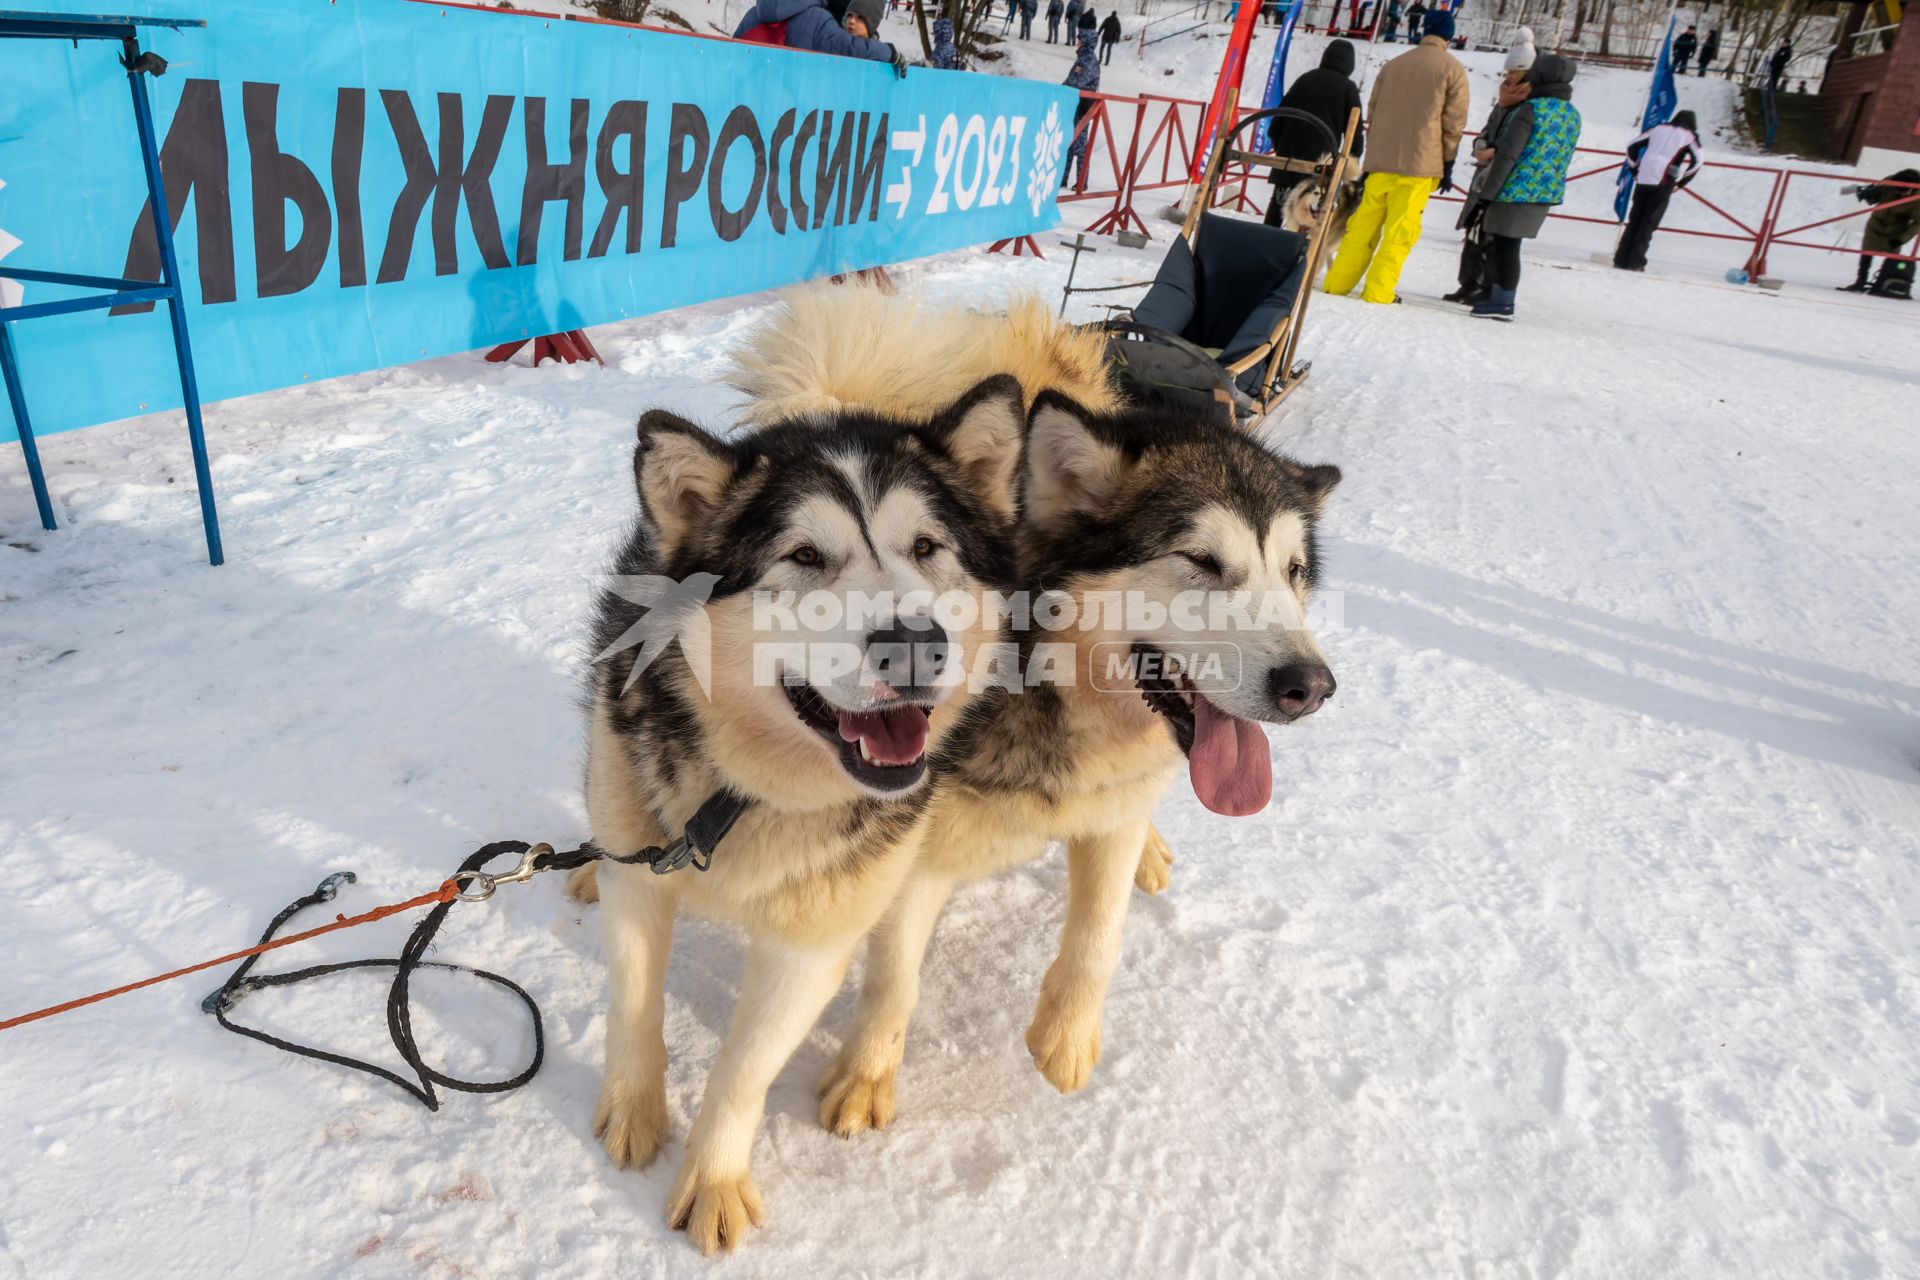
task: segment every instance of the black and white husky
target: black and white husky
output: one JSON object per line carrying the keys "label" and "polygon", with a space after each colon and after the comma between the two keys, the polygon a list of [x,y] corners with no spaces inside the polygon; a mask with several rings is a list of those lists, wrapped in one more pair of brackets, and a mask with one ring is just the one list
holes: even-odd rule
{"label": "black and white husky", "polygon": [[[656,875],[643,865],[608,864],[575,880],[576,893],[601,899],[612,996],[596,1131],[617,1165],[644,1165],[659,1149],[668,1123],[662,993],[675,914],[681,905],[743,926],[750,943],[733,1022],[712,1071],[667,1212],[704,1252],[736,1244],[764,1212],[748,1165],[768,1086],[842,981],[853,948],[885,911],[911,867],[928,812],[927,764],[970,700],[966,682],[946,678],[997,633],[990,613],[963,629],[943,628],[925,601],[1002,584],[1012,575],[1010,536],[1025,414],[1017,384],[1004,377],[988,379],[931,415],[821,414],[725,439],[663,411],[641,418],[633,463],[641,513],[597,608],[586,795],[593,842],[615,854],[667,843],[709,798],[727,791],[751,801],[705,870]],[[866,603],[866,616],[828,609],[811,619],[809,602]],[[691,605],[668,609],[663,593],[693,592]]]}

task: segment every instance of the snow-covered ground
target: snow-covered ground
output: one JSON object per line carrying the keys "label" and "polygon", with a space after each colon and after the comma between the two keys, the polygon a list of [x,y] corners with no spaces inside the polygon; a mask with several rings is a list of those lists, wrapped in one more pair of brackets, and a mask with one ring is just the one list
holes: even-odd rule
{"label": "snow-covered ground", "polygon": [[[501,1099],[455,1095],[431,1116],[391,1088],[227,1035],[197,1010],[210,974],[0,1035],[0,1277],[1066,1275],[1809,1277],[1920,1275],[1920,720],[1915,311],[1794,283],[1776,295],[1721,284],[1711,255],[1621,277],[1552,237],[1530,248],[1517,323],[1488,326],[1422,303],[1451,284],[1453,241],[1436,211],[1394,309],[1316,297],[1304,350],[1315,369],[1271,429],[1290,452],[1346,471],[1325,526],[1345,627],[1323,637],[1342,689],[1327,711],[1274,737],[1276,804],[1259,819],[1217,818],[1179,787],[1158,815],[1181,855],[1167,896],[1136,899],[1093,1086],[1064,1101],[1034,1071],[1020,1039],[1061,918],[1065,871],[1058,857],[960,893],[934,941],[893,1128],[846,1143],[817,1129],[811,1090],[851,1012],[845,992],[775,1085],[756,1161],[771,1220],[736,1256],[707,1263],[662,1225],[662,1205],[737,983],[740,940],[699,921],[683,924],[667,991],[674,1141],[644,1173],[615,1173],[589,1133],[607,999],[593,916],[541,882],[455,912],[436,954],[502,969],[547,1009],[548,1065],[532,1086]],[[594,572],[631,513],[631,423],[651,404],[726,423],[716,359],[767,303],[752,297],[594,331],[609,368],[498,367],[469,355],[214,406],[208,416],[231,564],[206,568],[177,415],[51,437],[42,444],[63,529],[43,534],[10,449],[0,476],[0,1017],[237,947],[330,870],[361,873],[333,909],[351,912],[428,889],[482,840],[579,838],[581,624]],[[529,1049],[515,1006],[431,975],[417,983],[427,1053],[461,1074],[511,1071]],[[249,1001],[243,1016],[386,1061],[378,978]],[[1046,262],[958,252],[902,271],[906,284],[976,305],[1015,287],[1058,291],[1067,266],[1050,235]],[[267,969],[394,950],[408,922],[391,921],[307,945]],[[1081,282],[1143,279],[1158,257],[1101,244]]]}

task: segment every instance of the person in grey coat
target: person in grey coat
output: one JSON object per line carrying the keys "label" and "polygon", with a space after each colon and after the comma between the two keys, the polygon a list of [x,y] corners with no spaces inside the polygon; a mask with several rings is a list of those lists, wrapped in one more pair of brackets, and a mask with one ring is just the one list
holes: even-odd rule
{"label": "person in grey coat", "polygon": [[1468,195],[1461,225],[1468,226],[1477,215],[1484,241],[1491,296],[1473,306],[1473,316],[1510,321],[1521,267],[1520,243],[1538,235],[1553,205],[1564,200],[1565,182],[1581,130],[1580,114],[1570,101],[1577,64],[1559,54],[1540,54],[1525,77],[1526,99],[1513,106],[1499,123],[1490,148],[1480,146],[1475,157],[1482,164]]}
{"label": "person in grey coat", "polygon": [[[1533,118],[1524,103],[1515,107],[1501,126],[1495,152],[1477,176],[1468,198],[1469,209],[1477,201],[1485,202],[1484,227],[1488,235],[1525,239],[1536,238],[1545,223],[1550,204],[1499,199],[1533,136]],[[1569,99],[1577,64],[1563,55],[1539,55],[1527,77],[1530,99]],[[1511,124],[1523,118],[1527,127],[1516,129]]]}
{"label": "person in grey coat", "polygon": [[1496,102],[1479,134],[1473,140],[1471,150],[1476,157],[1476,166],[1457,225],[1465,232],[1458,272],[1458,288],[1442,296],[1442,301],[1475,305],[1490,298],[1492,283],[1487,257],[1483,219],[1493,195],[1487,189],[1491,160],[1498,154],[1496,146],[1508,114],[1527,100],[1531,92],[1524,79],[1535,55],[1531,55],[1527,68],[1508,72],[1497,87]]}

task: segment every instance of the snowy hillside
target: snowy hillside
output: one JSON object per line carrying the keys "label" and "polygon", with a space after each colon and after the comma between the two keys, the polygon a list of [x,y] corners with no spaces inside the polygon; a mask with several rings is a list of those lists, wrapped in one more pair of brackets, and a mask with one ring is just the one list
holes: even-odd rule
{"label": "snowy hillside", "polygon": [[[1807,259],[1779,295],[1722,284],[1722,248],[1675,249],[1642,278],[1596,268],[1575,231],[1530,246],[1517,323],[1488,326],[1423,303],[1451,285],[1455,242],[1437,205],[1394,308],[1316,297],[1303,350],[1314,371],[1270,428],[1287,451],[1346,472],[1324,525],[1341,626],[1323,637],[1341,693],[1314,719],[1273,735],[1276,801],[1260,818],[1217,818],[1179,785],[1158,815],[1179,856],[1167,895],[1135,899],[1092,1087],[1064,1100],[1035,1071],[1020,1038],[1061,922],[1066,870],[1058,857],[961,892],[934,939],[892,1128],[845,1143],[818,1129],[812,1090],[852,1013],[845,991],[778,1080],[756,1159],[770,1221],[733,1257],[705,1262],[662,1223],[662,1207],[739,979],[740,938],[699,920],[682,923],[667,991],[672,1138],[653,1167],[616,1173],[590,1133],[607,999],[594,915],[540,882],[454,912],[436,958],[487,964],[525,984],[547,1010],[547,1068],[509,1097],[454,1096],[432,1116],[391,1088],[224,1034],[198,1008],[209,974],[0,1035],[0,1278],[887,1276],[1807,1277],[1920,1275],[1920,721],[1915,310],[1826,288],[1846,262]],[[13,450],[0,461],[0,1017],[245,945],[279,907],[339,868],[361,874],[332,908],[350,913],[429,889],[482,840],[580,838],[582,624],[594,574],[632,513],[632,422],[654,404],[725,425],[717,357],[768,305],[756,296],[594,330],[608,368],[489,366],[475,353],[214,406],[207,412],[230,564],[206,568],[178,415],[59,435],[41,444],[63,529],[43,534]],[[461,1075],[513,1071],[530,1049],[515,1006],[437,974],[417,982],[426,1055]],[[245,1015],[300,1037],[388,1060],[377,978],[250,1000]],[[1043,262],[963,251],[907,267],[901,282],[970,306],[1066,280],[1055,234]],[[320,939],[264,969],[394,951],[406,920]],[[1589,75],[1576,100],[1615,143],[1633,111],[1629,84]],[[1144,279],[1167,239],[1086,258],[1082,284]],[[1171,62],[1181,92],[1202,88],[1217,41]]]}

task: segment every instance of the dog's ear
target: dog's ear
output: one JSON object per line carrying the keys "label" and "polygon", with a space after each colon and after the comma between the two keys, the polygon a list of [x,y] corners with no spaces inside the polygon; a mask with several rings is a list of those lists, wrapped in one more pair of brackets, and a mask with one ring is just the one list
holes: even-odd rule
{"label": "dog's ear", "polygon": [[1026,423],[1024,396],[1016,378],[1002,373],[980,382],[944,413],[934,425],[947,453],[964,470],[976,495],[996,514],[1011,520],[1016,506],[1016,483]]}
{"label": "dog's ear", "polygon": [[1106,503],[1126,471],[1123,451],[1094,432],[1088,412],[1070,398],[1049,390],[1035,401],[1028,429],[1025,505],[1028,517],[1044,524],[1069,514],[1095,511]]}
{"label": "dog's ear", "polygon": [[663,410],[650,410],[639,420],[634,461],[636,485],[644,515],[658,536],[663,553],[678,549],[698,520],[716,504],[735,471],[736,460],[731,446],[691,422]]}
{"label": "dog's ear", "polygon": [[1309,506],[1317,514],[1323,509],[1327,498],[1343,477],[1339,467],[1329,464],[1306,465],[1287,459],[1282,459],[1282,470],[1305,490]]}

